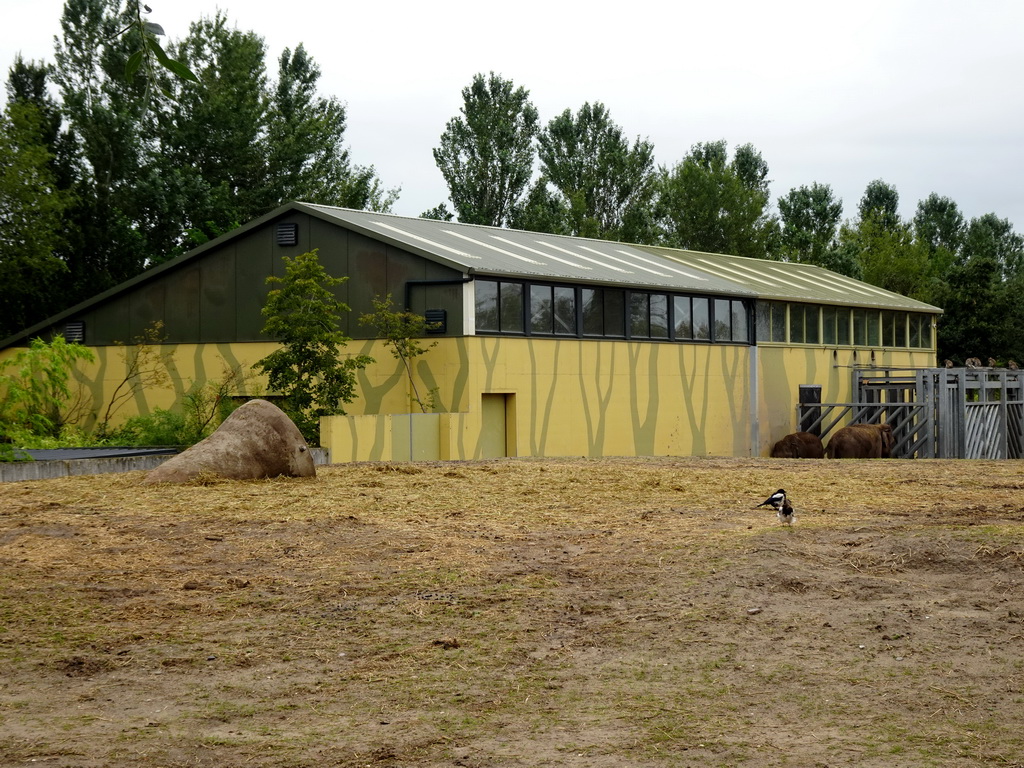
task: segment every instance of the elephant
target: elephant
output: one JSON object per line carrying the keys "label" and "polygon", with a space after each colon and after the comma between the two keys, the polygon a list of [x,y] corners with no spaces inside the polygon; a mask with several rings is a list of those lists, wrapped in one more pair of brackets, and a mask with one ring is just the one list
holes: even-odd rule
{"label": "elephant", "polygon": [[771,458],[823,458],[824,454],[822,443],[819,437],[811,433],[805,432],[798,432],[787,435],[774,444],[771,450]]}
{"label": "elephant", "polygon": [[830,458],[891,458],[894,439],[891,424],[854,424],[842,428],[833,435],[826,448],[826,456]]}

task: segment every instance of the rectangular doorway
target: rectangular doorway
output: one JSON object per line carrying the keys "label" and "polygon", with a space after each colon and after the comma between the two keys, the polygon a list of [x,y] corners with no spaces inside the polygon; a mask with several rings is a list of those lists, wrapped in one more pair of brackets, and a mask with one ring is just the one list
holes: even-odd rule
{"label": "rectangular doorway", "polygon": [[515,395],[503,393],[484,393],[481,399],[481,435],[480,440],[481,458],[499,458],[516,455],[515,404]]}

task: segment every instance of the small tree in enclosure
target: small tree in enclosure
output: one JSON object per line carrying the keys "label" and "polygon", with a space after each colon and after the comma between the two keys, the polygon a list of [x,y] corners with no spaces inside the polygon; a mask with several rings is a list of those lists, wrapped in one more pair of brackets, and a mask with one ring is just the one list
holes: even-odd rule
{"label": "small tree in enclosure", "polygon": [[269,276],[266,283],[281,286],[270,291],[262,312],[267,321],[262,332],[282,342],[282,347],[256,363],[254,368],[268,375],[268,388],[282,396],[282,408],[296,424],[306,439],[315,445],[319,443],[319,417],[346,413],[343,406],[355,399],[355,372],[375,361],[367,355],[342,357],[341,349],[351,340],[339,328],[340,313],[351,311],[348,306],[336,298],[331,289],[345,282],[348,277],[336,278],[329,275],[318,259],[318,250],[314,250],[293,258],[284,257],[285,277]]}
{"label": "small tree in enclosure", "polygon": [[66,406],[72,394],[68,384],[72,370],[79,359],[91,362],[96,358],[89,349],[76,343],[68,343],[63,336],[56,336],[50,343],[38,338],[31,340],[29,348],[0,363],[0,431],[6,435],[13,429],[22,429],[36,435],[53,437],[59,435],[66,421]]}
{"label": "small tree in enclosure", "polygon": [[425,398],[421,397],[415,381],[412,365],[412,361],[437,345],[435,341],[424,347],[420,340],[430,326],[424,317],[410,311],[395,311],[391,295],[389,294],[383,298],[375,297],[372,302],[375,312],[361,315],[359,323],[375,327],[378,335],[390,349],[394,357],[402,363],[408,378],[412,392],[411,396],[423,413],[436,409],[436,388],[429,391]]}
{"label": "small tree in enclosure", "polygon": [[111,419],[120,408],[134,397],[139,390],[145,387],[161,387],[169,381],[168,369],[172,366],[171,353],[159,350],[165,339],[162,321],[155,321],[129,344],[115,340],[115,345],[119,347],[124,364],[125,374],[113,391],[97,428],[97,433],[100,438],[107,438],[111,433]]}

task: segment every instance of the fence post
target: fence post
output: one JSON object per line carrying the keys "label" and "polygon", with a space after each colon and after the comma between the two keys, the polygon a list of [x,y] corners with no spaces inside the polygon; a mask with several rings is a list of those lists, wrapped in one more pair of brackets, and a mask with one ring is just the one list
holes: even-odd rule
{"label": "fence post", "polygon": [[967,458],[967,368],[963,370],[957,381],[957,406],[955,410],[956,422],[956,431],[955,458]]}
{"label": "fence post", "polygon": [[821,433],[820,419],[821,415],[821,407],[812,407],[821,403],[822,386],[818,385],[798,385],[798,392],[799,410],[800,418],[798,426],[799,431],[810,432],[820,437]]}

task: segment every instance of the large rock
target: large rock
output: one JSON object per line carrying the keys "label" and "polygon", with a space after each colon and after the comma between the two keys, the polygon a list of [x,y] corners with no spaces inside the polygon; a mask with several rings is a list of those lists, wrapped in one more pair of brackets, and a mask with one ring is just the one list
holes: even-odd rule
{"label": "large rock", "polygon": [[256,479],[281,476],[300,477],[315,477],[315,467],[309,448],[297,427],[281,409],[266,400],[256,399],[243,404],[228,417],[213,434],[148,473],[143,483],[178,483],[190,481],[206,473],[229,479]]}

